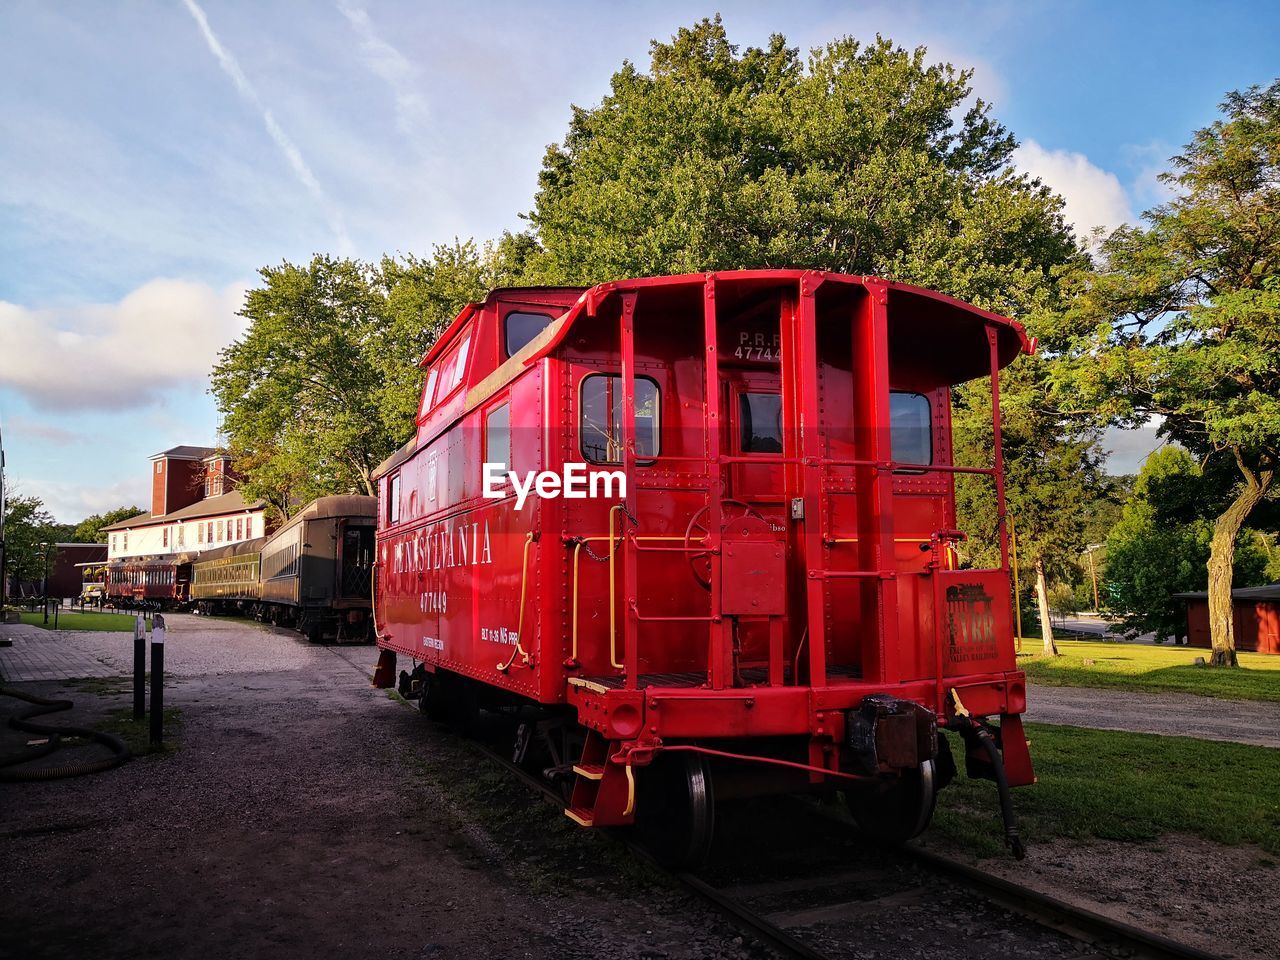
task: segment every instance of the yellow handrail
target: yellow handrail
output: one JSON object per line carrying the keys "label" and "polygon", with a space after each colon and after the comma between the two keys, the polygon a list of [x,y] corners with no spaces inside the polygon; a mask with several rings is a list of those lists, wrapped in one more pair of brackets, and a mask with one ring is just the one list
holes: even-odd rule
{"label": "yellow handrail", "polygon": [[[576,662],[578,658],[578,633],[579,557],[581,549],[587,543],[608,541],[610,545],[609,551],[610,611],[610,653],[611,665],[618,669],[625,669],[625,665],[617,662],[616,647],[616,608],[614,562],[616,538],[613,525],[613,512],[621,507],[617,506],[610,509],[610,533],[606,536],[583,537],[576,540],[572,563],[571,660]],[[636,541],[684,541],[682,536],[636,536]]]}
{"label": "yellow handrail", "polygon": [[526,536],[523,552],[522,567],[522,578],[515,643],[511,656],[505,664],[501,663],[497,664],[497,670],[504,673],[508,670],[518,654],[522,656],[522,662],[527,665],[530,661],[530,656],[523,648],[520,641],[522,632],[524,611],[527,591],[527,572],[529,548],[534,541],[534,532],[529,532]]}

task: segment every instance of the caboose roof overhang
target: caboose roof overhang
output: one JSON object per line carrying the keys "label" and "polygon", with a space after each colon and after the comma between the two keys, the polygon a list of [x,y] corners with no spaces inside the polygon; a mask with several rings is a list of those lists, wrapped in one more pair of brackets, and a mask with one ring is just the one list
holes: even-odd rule
{"label": "caboose roof overhang", "polygon": [[939,378],[954,385],[989,373],[989,355],[983,331],[990,324],[997,332],[999,362],[1002,367],[1012,362],[1021,352],[1033,353],[1036,345],[1018,322],[936,291],[874,277],[792,269],[726,271],[629,279],[608,282],[589,287],[519,287],[494,289],[482,303],[467,304],[419,362],[421,367],[429,365],[444,351],[456,334],[482,308],[497,301],[512,300],[562,306],[566,294],[577,294],[577,300],[546,330],[548,336],[539,339],[539,348],[521,358],[527,367],[555,350],[581,318],[594,316],[609,297],[623,292],[699,286],[712,278],[729,292],[767,289],[772,286],[808,283],[811,290],[825,284],[859,287],[868,291],[885,291],[889,299],[890,349],[911,350],[918,359],[927,362]]}
{"label": "caboose roof overhang", "polygon": [[997,331],[997,351],[1001,367],[1011,363],[1021,352],[1033,353],[1035,345],[1018,322],[938,292],[875,277],[789,269],[780,270],[749,270],[630,279],[596,285],[583,291],[570,309],[552,326],[540,349],[523,358],[528,366],[555,350],[581,318],[593,316],[609,297],[624,292],[698,286],[713,278],[725,293],[765,290],[770,287],[805,284],[813,291],[826,284],[857,288],[876,294],[883,291],[889,300],[890,351],[912,351],[917,358],[927,361],[938,377],[948,383],[957,384],[989,373],[989,353],[983,329],[989,325]]}

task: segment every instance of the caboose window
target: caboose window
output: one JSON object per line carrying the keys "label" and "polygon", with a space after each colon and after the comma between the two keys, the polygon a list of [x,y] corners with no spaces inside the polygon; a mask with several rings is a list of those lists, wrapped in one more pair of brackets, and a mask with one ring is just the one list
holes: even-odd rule
{"label": "caboose window", "polygon": [[[615,374],[592,374],[583,379],[581,389],[580,444],[582,454],[588,462],[600,464],[618,464],[622,462],[622,400],[621,377]],[[660,401],[658,384],[650,378],[636,377],[635,382],[635,444],[638,460],[657,458],[659,451],[659,431]]]}
{"label": "caboose window", "polygon": [[439,374],[439,366],[433,366],[429,371],[426,383],[424,389],[419,414],[419,418],[425,416],[432,406],[433,395],[437,382]]}
{"label": "caboose window", "polygon": [[391,477],[388,483],[388,491],[387,516],[388,522],[393,524],[398,522],[399,518],[399,504],[400,476],[398,473]]}
{"label": "caboose window", "polygon": [[739,397],[740,439],[742,453],[782,453],[781,395],[773,393],[742,393]]}
{"label": "caboose window", "polygon": [[892,458],[896,463],[928,465],[932,463],[931,405],[927,397],[916,393],[892,392],[890,396],[890,415]]}
{"label": "caboose window", "polygon": [[511,462],[510,453],[510,404],[504,403],[489,412],[486,417],[484,454],[483,463],[499,463],[509,467]]}
{"label": "caboose window", "polygon": [[541,313],[521,312],[517,311],[508,314],[505,319],[505,344],[507,357],[511,357],[528,344],[552,322],[552,317]]}

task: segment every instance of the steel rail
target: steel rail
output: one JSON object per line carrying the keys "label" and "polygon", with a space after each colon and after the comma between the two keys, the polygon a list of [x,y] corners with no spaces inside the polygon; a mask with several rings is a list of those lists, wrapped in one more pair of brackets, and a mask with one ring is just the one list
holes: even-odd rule
{"label": "steel rail", "polygon": [[994,902],[1050,928],[1101,948],[1111,946],[1125,949],[1152,960],[1223,960],[1220,956],[1095,912],[1050,895],[1021,886],[1011,881],[925,849],[909,846],[902,850],[906,856],[970,888],[974,888]]}
{"label": "steel rail", "polygon": [[[1223,960],[1219,956],[1041,893],[922,848],[907,845],[902,851],[903,856],[968,890],[1043,927],[1117,956],[1142,956],[1151,960]],[[809,960],[832,960],[831,956],[813,948],[743,904],[692,874],[663,867],[638,843],[616,828],[605,832],[645,862],[695,894],[741,930],[785,956]],[[512,773],[518,780],[557,808],[564,808],[565,800],[545,781],[524,770],[485,743],[462,736],[461,741]],[[843,824],[826,813],[817,814]]]}

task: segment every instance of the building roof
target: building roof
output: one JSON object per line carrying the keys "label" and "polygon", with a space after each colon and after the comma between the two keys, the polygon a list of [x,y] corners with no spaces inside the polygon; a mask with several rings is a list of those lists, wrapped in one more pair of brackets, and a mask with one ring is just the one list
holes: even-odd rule
{"label": "building roof", "polygon": [[154,455],[149,459],[154,460],[162,458],[178,459],[202,460],[217,452],[215,448],[189,445],[179,445]]}
{"label": "building roof", "polygon": [[153,516],[149,513],[142,513],[102,528],[104,531],[137,528],[224,514],[255,511],[263,508],[266,504],[263,500],[246,501],[239,489],[222,495],[206,498],[195,503],[164,515]]}
{"label": "building roof", "polygon": [[[1280,600],[1280,582],[1261,586],[1232,589],[1232,600]],[[1173,598],[1182,599],[1207,599],[1208,595],[1207,591],[1174,593]]]}

